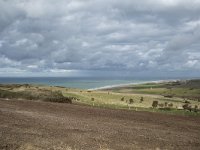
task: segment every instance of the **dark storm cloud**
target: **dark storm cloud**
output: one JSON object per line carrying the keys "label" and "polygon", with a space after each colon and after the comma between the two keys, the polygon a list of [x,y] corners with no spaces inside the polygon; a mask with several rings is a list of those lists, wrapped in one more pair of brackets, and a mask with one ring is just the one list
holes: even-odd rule
{"label": "dark storm cloud", "polygon": [[87,70],[118,71],[122,70],[137,71],[141,71],[148,70],[152,72],[157,71],[176,71],[185,70],[189,72],[194,71],[200,71],[200,46],[199,42],[200,36],[200,2],[196,0],[192,1],[171,0],[167,1],[163,0],[146,0],[142,1],[130,0],[119,1],[107,0],[62,0],[58,1],[54,0],[2,0],[0,3],[0,72],[12,72],[12,68],[16,72],[35,72],[70,73],[66,71],[77,70],[81,71]]}

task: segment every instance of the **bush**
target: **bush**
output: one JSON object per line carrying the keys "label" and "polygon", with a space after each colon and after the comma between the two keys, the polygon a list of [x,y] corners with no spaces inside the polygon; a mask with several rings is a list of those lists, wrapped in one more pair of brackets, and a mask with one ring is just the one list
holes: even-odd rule
{"label": "bush", "polygon": [[163,108],[159,108],[159,110],[169,111],[173,110],[171,108],[167,107]]}
{"label": "bush", "polygon": [[194,112],[198,112],[199,110],[197,105],[195,105],[194,108]]}
{"label": "bush", "polygon": [[173,95],[164,95],[164,97],[169,98],[173,98]]}
{"label": "bush", "polygon": [[158,101],[153,101],[152,106],[154,108],[156,108],[158,105]]}
{"label": "bush", "polygon": [[195,105],[194,110],[194,112],[198,112],[198,107],[199,106]]}
{"label": "bush", "polygon": [[185,102],[186,104],[190,104],[190,102],[186,100]]}
{"label": "bush", "polygon": [[129,99],[129,104],[131,104],[135,101],[133,99]]}
{"label": "bush", "polygon": [[162,108],[165,106],[163,105],[165,104],[161,103],[157,105]]}
{"label": "bush", "polygon": [[27,91],[15,92],[3,90],[0,89],[0,98],[17,99],[35,100],[40,100],[53,102],[66,103],[72,103],[72,98],[68,97],[65,97],[63,96],[61,91],[54,91],[46,90],[42,90],[35,92]]}
{"label": "bush", "polygon": [[123,98],[122,96],[121,101],[124,101],[124,97]]}
{"label": "bush", "polygon": [[94,101],[94,98],[91,98],[91,101]]}
{"label": "bush", "polygon": [[43,101],[46,101],[51,102],[64,103],[72,103],[72,99],[69,97],[63,97],[61,98],[48,98]]}
{"label": "bush", "polygon": [[189,110],[191,113],[192,109],[191,106],[189,104],[185,104],[182,106],[184,110]]}
{"label": "bush", "polygon": [[140,103],[141,103],[145,100],[144,99],[142,96],[140,99]]}
{"label": "bush", "polygon": [[72,103],[73,97],[65,97],[63,96],[61,91],[48,91],[48,90],[44,92],[39,94],[39,98],[42,100],[51,102],[66,103]]}
{"label": "bush", "polygon": [[173,107],[173,103],[171,103],[167,105],[169,106],[167,107],[172,108]]}
{"label": "bush", "polygon": [[164,104],[166,108],[168,106],[168,102],[166,102]]}

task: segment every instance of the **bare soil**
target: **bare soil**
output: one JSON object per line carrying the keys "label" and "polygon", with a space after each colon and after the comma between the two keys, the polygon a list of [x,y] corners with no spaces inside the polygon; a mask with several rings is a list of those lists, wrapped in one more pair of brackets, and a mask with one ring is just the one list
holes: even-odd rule
{"label": "bare soil", "polygon": [[85,106],[72,104],[67,104],[43,102],[12,100],[2,100],[0,102],[0,149],[6,149],[10,150],[19,149],[21,150],[26,149],[47,149],[51,150],[56,149],[78,149],[88,150],[103,149],[113,149],[120,150],[125,149],[129,150],[134,149],[179,149],[181,150],[186,149],[190,150],[193,149],[200,150],[200,117],[170,115],[146,112],[140,112],[124,110],[117,110],[98,108],[94,108],[89,106]]}

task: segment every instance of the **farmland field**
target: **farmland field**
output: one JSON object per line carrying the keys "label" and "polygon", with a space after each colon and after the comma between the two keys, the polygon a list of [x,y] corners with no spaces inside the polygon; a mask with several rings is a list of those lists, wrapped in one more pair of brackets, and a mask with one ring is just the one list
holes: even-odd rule
{"label": "farmland field", "polygon": [[0,100],[0,118],[1,122],[0,127],[0,149],[17,149],[21,150],[32,149],[32,150],[53,149],[67,150],[84,149],[90,150],[97,149],[101,150],[110,149],[114,149],[118,150],[125,149],[129,150],[136,149],[192,149],[196,150],[200,148],[200,117],[190,116],[170,115],[157,113],[110,109],[99,108],[87,106],[71,104],[51,103],[50,102],[15,100]]}
{"label": "farmland field", "polygon": [[[10,150],[11,149],[23,150],[30,149],[58,149],[62,150],[97,149],[101,150],[110,149],[174,149],[200,149],[200,119],[199,84],[197,81],[188,81],[187,83],[183,82],[179,83],[170,82],[164,83],[150,83],[138,85],[132,85],[124,87],[118,87],[110,89],[96,90],[86,90],[69,88],[52,86],[22,84],[0,85],[0,149]],[[190,109],[184,109],[183,105],[187,105]],[[156,101],[157,107],[153,105]]]}

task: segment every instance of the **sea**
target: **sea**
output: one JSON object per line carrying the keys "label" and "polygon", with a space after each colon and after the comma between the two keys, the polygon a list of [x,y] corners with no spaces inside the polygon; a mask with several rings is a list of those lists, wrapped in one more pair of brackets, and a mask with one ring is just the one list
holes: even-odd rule
{"label": "sea", "polygon": [[177,80],[178,79],[170,78],[158,78],[153,77],[149,78],[145,78],[123,77],[0,77],[0,84],[30,84],[43,85],[56,86],[60,86],[70,88],[89,89],[91,90],[98,89],[114,87],[119,86],[134,84],[137,84],[151,82],[156,82],[173,80]]}

